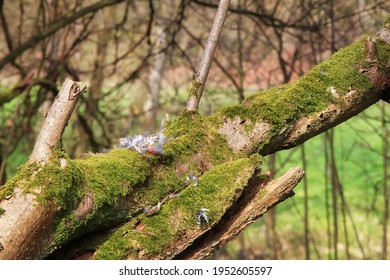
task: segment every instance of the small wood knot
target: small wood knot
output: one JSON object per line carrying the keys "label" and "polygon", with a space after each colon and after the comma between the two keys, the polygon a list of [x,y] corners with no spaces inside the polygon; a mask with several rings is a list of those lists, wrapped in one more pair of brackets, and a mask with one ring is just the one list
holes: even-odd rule
{"label": "small wood knot", "polygon": [[69,90],[68,100],[74,100],[78,98],[78,96],[86,92],[87,86],[85,84],[77,82],[76,83],[75,81],[71,87],[70,92]]}

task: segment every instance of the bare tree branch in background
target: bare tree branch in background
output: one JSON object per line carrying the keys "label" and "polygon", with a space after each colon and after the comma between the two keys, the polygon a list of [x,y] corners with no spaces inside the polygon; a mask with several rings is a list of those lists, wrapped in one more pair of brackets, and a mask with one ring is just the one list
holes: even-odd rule
{"label": "bare tree branch in background", "polygon": [[96,11],[108,6],[117,4],[126,1],[124,0],[103,0],[91,5],[84,8],[74,13],[66,18],[62,18],[58,21],[51,24],[47,29],[42,31],[38,34],[33,35],[28,39],[15,48],[7,55],[0,60],[0,70],[7,64],[14,61],[15,59],[28,49],[35,46],[39,42],[43,40],[53,34],[57,31],[78,19],[90,13],[96,12]]}

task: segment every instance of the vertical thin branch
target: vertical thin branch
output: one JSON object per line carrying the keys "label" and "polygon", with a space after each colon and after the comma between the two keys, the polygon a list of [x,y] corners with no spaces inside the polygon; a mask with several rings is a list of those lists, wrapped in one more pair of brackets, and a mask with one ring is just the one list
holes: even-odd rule
{"label": "vertical thin branch", "polygon": [[334,155],[334,147],[333,142],[334,138],[333,135],[333,131],[332,129],[326,132],[327,139],[329,146],[330,155],[329,164],[328,169],[329,167],[330,172],[329,172],[331,184],[332,196],[333,230],[333,247],[334,259],[338,259],[338,246],[337,248],[338,242],[338,195],[337,184],[335,178],[335,168],[334,164],[333,164],[335,160]]}
{"label": "vertical thin branch", "polygon": [[216,15],[209,36],[208,41],[201,59],[199,66],[199,72],[195,75],[189,95],[186,106],[186,111],[195,111],[198,109],[204,88],[211,65],[219,40],[228,11],[230,0],[220,0]]}
{"label": "vertical thin branch", "polygon": [[388,139],[388,132],[386,120],[386,115],[385,106],[389,106],[382,102],[381,107],[381,111],[382,119],[381,117],[382,127],[382,131],[383,131],[382,135],[383,167],[383,185],[384,207],[383,219],[382,238],[382,252],[381,259],[387,259],[387,226],[389,214],[389,201],[388,184],[387,179],[388,167],[387,169],[388,161],[387,157],[388,155],[388,146],[389,148]]}
{"label": "vertical thin branch", "polygon": [[0,152],[0,186],[4,185],[7,179],[6,176],[6,166],[7,158],[2,156],[1,151]]}
{"label": "vertical thin branch", "polygon": [[331,38],[330,42],[330,46],[331,52],[332,54],[336,52],[337,51],[335,42],[335,26],[334,9],[334,4],[333,0],[330,0],[329,3],[329,15],[331,28],[330,29],[330,38]]}
{"label": "vertical thin branch", "polygon": [[330,209],[329,202],[330,198],[329,197],[329,192],[328,188],[329,182],[329,158],[328,154],[327,137],[327,132],[325,132],[323,139],[323,143],[325,159],[324,167],[325,173],[324,171],[325,181],[324,187],[325,189],[325,208],[326,212],[327,230],[327,239],[328,255],[328,259],[331,259],[332,237],[331,239],[331,227],[330,214],[329,207]]}
{"label": "vertical thin branch", "polygon": [[[330,167],[330,175],[332,191],[332,198],[333,220],[333,225],[334,229],[333,234],[333,245],[334,259],[338,259],[338,246],[337,248],[338,242],[338,196],[337,185],[335,179],[335,172],[337,172],[335,165],[334,151],[334,147],[333,143],[334,139],[333,129],[331,129],[325,133],[327,133],[327,139],[329,144],[330,156],[329,169]],[[328,13],[330,21],[330,47],[332,55],[336,51],[335,42],[335,31],[334,8],[334,4],[333,0],[329,0],[329,9]]]}
{"label": "vertical thin branch", "polygon": [[[308,197],[308,190],[307,175],[303,177],[304,191],[304,237],[305,253],[305,257],[308,261],[310,258],[309,237],[309,218]],[[304,144],[302,144],[301,147],[301,156],[303,168],[305,170],[307,170],[307,168],[305,152]]]}
{"label": "vertical thin branch", "polygon": [[346,218],[346,207],[347,207],[345,199],[343,195],[342,196],[343,191],[342,189],[342,185],[338,183],[338,189],[340,193],[340,196],[342,200],[342,205],[341,209],[342,217],[343,228],[344,234],[345,244],[344,248],[345,248],[346,259],[350,259],[350,255],[349,248],[350,244],[349,240],[347,223]]}
{"label": "vertical thin branch", "polygon": [[[271,258],[274,259],[278,259],[277,245],[276,224],[276,214],[275,207],[271,209],[270,209],[266,215],[266,232],[267,248],[270,253],[271,251]],[[276,154],[271,154],[269,157],[269,176],[271,180],[275,177],[276,161]]]}
{"label": "vertical thin branch", "polygon": [[[242,19],[242,15],[238,15],[237,28],[237,43],[238,63],[239,84],[238,90],[239,102],[241,103],[244,99],[244,87],[243,85],[245,76],[244,71],[244,65],[243,45],[243,41],[241,33],[242,33],[242,24],[243,26]],[[238,3],[238,4],[241,9],[241,2]]]}

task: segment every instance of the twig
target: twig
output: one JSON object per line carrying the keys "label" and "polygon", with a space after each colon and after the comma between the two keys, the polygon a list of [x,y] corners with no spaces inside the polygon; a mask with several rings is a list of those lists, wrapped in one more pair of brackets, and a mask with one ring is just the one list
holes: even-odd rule
{"label": "twig", "polygon": [[194,77],[188,100],[187,99],[186,110],[189,111],[196,111],[199,106],[203,91],[211,65],[215,52],[222,30],[227,14],[229,8],[230,0],[220,0],[218,8],[209,36],[208,41],[201,59],[199,66],[199,71]]}

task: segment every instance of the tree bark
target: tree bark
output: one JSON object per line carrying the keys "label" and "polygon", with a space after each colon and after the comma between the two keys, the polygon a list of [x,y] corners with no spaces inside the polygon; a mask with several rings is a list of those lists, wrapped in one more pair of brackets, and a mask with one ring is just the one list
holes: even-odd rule
{"label": "tree bark", "polygon": [[86,86],[76,83],[70,79],[66,79],[56,100],[51,107],[45,120],[29,160],[30,163],[35,162],[42,162],[46,161],[53,156],[53,150],[58,144],[61,136],[78,101],[80,95],[86,90]]}
{"label": "tree bark", "polygon": [[[47,253],[47,246],[51,232],[54,226],[54,216],[60,208],[49,201],[45,206],[41,205],[35,200],[41,191],[40,186],[31,193],[25,193],[23,189],[18,186],[13,189],[12,193],[3,192],[0,196],[0,209],[4,210],[0,217],[0,226],[1,230],[0,237],[1,248],[0,253],[0,259],[20,259],[39,258],[44,257]],[[54,155],[53,150],[58,146],[60,138],[67,123],[78,100],[80,94],[85,91],[85,86],[81,86],[77,83],[69,79],[66,79],[60,91],[47,116],[37,140],[33,151],[29,160],[30,168],[35,164],[39,163],[46,164]],[[61,168],[65,168],[66,164],[66,159],[60,162]],[[24,178],[24,180],[30,180],[34,177],[33,173],[29,178]],[[1,191],[7,190],[5,188],[0,190]],[[39,173],[39,169],[35,170]]]}
{"label": "tree bark", "polygon": [[[76,240],[83,237],[85,241],[79,254],[86,251],[95,253],[91,257],[99,259],[148,259],[201,258],[245,228],[251,222],[279,202],[292,195],[292,189],[302,177],[303,172],[298,169],[274,181],[269,181],[266,174],[261,173],[261,156],[296,146],[310,138],[350,118],[381,99],[389,96],[390,78],[388,59],[390,36],[389,30],[383,29],[376,35],[353,44],[335,54],[328,60],[320,64],[296,82],[252,95],[239,105],[221,108],[214,116],[205,117],[194,111],[185,111],[175,120],[168,123],[163,133],[169,139],[160,155],[140,154],[136,151],[123,148],[77,160],[71,160],[61,151],[54,153],[50,149],[54,142],[39,137],[36,145],[43,145],[45,152],[34,152],[28,164],[22,167],[17,176],[0,189],[0,241],[2,245],[0,259],[49,257],[54,251],[58,257],[67,256]],[[196,174],[199,179],[198,184],[186,182],[188,173]],[[158,209],[152,216],[143,209]],[[106,229],[111,229],[109,233],[101,235],[95,233]],[[32,162],[41,160],[45,162],[43,167]]]}
{"label": "tree bark", "polygon": [[220,0],[215,18],[208,39],[206,46],[199,65],[199,72],[195,75],[187,102],[186,106],[186,110],[190,111],[194,111],[198,109],[205,85],[218,43],[229,8],[230,0]]}

